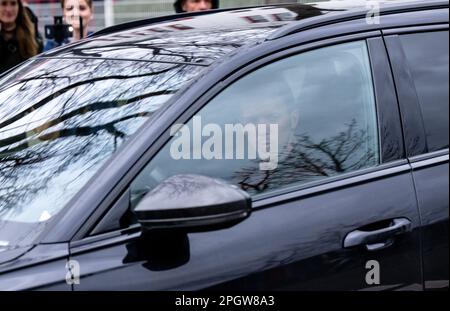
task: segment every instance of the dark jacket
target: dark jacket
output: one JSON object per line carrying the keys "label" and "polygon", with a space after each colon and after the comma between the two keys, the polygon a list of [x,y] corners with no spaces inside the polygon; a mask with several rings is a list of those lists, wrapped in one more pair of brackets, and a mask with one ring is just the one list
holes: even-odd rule
{"label": "dark jacket", "polygon": [[[182,13],[184,12],[182,8],[182,4],[183,0],[176,0],[174,4],[175,12],[178,13]],[[218,9],[219,7],[219,0],[212,0],[212,9]]]}
{"label": "dark jacket", "polygon": [[[19,52],[19,45],[15,35],[9,40],[5,40],[2,34],[0,32],[0,74],[4,72],[26,60],[26,58],[22,57]],[[41,42],[37,36],[35,39],[38,44],[38,52],[42,52],[43,47]]]}
{"label": "dark jacket", "polygon": [[7,41],[0,34],[0,74],[4,72],[25,60],[19,53],[18,43],[15,37]]}

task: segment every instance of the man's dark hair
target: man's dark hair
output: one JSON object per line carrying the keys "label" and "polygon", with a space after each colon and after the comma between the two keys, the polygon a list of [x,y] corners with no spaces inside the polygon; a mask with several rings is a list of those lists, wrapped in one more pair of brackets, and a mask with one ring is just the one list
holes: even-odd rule
{"label": "man's dark hair", "polygon": [[[178,13],[184,13],[183,6],[184,1],[187,1],[185,0],[176,0],[174,4],[175,12]],[[218,9],[219,7],[219,0],[211,0],[212,5],[212,9]]]}

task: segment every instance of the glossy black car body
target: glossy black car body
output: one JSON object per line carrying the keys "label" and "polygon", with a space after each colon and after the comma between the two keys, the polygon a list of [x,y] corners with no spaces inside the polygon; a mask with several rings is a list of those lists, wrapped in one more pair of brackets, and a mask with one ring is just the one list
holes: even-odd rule
{"label": "glossy black car body", "polygon": [[[198,68],[189,82],[179,90],[121,147],[111,156],[55,217],[35,228],[38,237],[0,252],[0,290],[188,290],[211,289],[254,290],[423,290],[448,288],[448,145],[432,150],[419,105],[420,100],[413,80],[414,74],[401,43],[402,34],[437,32],[448,32],[448,1],[424,1],[418,2],[381,5],[379,24],[367,21],[368,7],[345,8],[331,4],[314,6],[295,4],[189,14],[137,22],[105,30],[84,41],[42,55],[23,66],[33,67],[33,62],[63,60],[89,63],[98,61],[173,64]],[[113,227],[112,223],[130,208],[130,186],[144,168],[170,139],[169,128],[176,123],[186,123],[218,94],[245,75],[281,59],[326,47],[353,42],[365,42],[370,57],[379,137],[379,164],[291,187],[253,198],[251,216],[234,226],[210,231],[143,234],[139,225]],[[371,232],[388,229],[398,224],[401,230],[365,245],[346,246],[349,234],[356,231]],[[376,261],[381,269],[380,284],[368,284],[366,277],[370,261]]]}

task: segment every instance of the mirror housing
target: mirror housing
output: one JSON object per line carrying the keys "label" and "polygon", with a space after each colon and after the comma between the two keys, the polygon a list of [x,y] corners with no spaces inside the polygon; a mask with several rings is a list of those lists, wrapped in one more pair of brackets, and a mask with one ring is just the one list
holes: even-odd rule
{"label": "mirror housing", "polygon": [[162,229],[180,229],[192,232],[215,230],[232,226],[249,217],[251,213],[251,198],[247,193],[237,187],[216,179],[199,175],[175,175],[165,180],[146,195],[137,206],[134,212],[143,228],[147,230]]}

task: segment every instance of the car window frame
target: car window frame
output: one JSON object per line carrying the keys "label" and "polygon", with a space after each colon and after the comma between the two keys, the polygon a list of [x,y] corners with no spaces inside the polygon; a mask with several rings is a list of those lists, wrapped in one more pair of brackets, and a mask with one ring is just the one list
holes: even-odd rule
{"label": "car window frame", "polygon": [[[231,84],[254,70],[278,60],[320,48],[356,41],[366,41],[369,55],[375,101],[378,125],[378,137],[384,137],[380,128],[386,130],[393,130],[384,128],[380,124],[397,127],[394,131],[393,140],[402,147],[404,144],[400,126],[400,119],[397,100],[387,56],[382,38],[381,31],[371,31],[363,33],[340,36],[335,38],[320,40],[316,42],[305,44],[298,44],[283,50],[268,51],[265,56],[247,64],[231,72],[205,94],[194,100],[185,111],[180,114],[174,123],[182,123],[187,121],[205,106],[214,97]],[[404,172],[406,161],[402,150],[385,162],[385,156],[381,154],[381,163],[375,167],[347,173],[315,182],[307,183],[271,192],[269,196],[263,196],[254,200],[254,208],[258,209],[274,205],[277,201],[304,193],[310,194],[309,189],[317,189],[317,191],[328,191],[337,187],[341,187],[347,184],[346,180],[351,184],[369,178],[378,178],[380,170],[385,174],[397,173],[399,166]],[[109,210],[113,209],[118,200],[128,189],[129,185],[140,172],[170,139],[169,131],[170,125],[166,131],[155,142],[147,152],[140,160],[141,164],[134,167],[133,177],[128,180],[126,187],[122,188],[120,192],[116,192],[116,198],[102,215],[97,215],[97,221],[86,224],[73,239],[77,241],[85,237],[94,238],[90,233],[95,231],[96,224],[100,222]],[[115,236],[124,232],[139,230],[139,224],[128,228],[114,229],[115,234],[110,232],[102,233],[108,236]],[[385,148],[382,144],[381,138],[379,138],[380,152],[384,152]],[[390,102],[391,105],[380,105],[381,102]],[[382,64],[382,68],[372,67]],[[386,118],[390,122],[384,122]],[[90,229],[85,228],[90,225]],[[300,35],[291,35],[295,37]]]}
{"label": "car window frame", "polygon": [[[192,120],[193,117],[201,115],[203,111],[225,92],[243,79],[250,78],[253,74],[264,70],[265,68],[287,60],[293,57],[299,56],[305,53],[309,53],[332,47],[335,47],[349,43],[361,42],[366,47],[368,64],[370,73],[370,83],[371,87],[370,92],[374,99],[373,106],[369,108],[374,109],[375,115],[369,116],[375,118],[375,124],[370,124],[375,126],[375,131],[377,146],[377,158],[378,162],[376,166],[382,164],[384,156],[381,145],[383,135],[380,132],[380,122],[379,113],[377,107],[377,100],[375,92],[374,77],[372,67],[373,65],[370,60],[369,43],[367,40],[355,40],[353,41],[339,43],[302,51],[302,52],[289,54],[281,57],[276,57],[263,63],[259,64],[245,73],[243,73],[224,82],[224,87],[205,102],[203,106],[186,119],[182,121],[178,120],[175,124],[189,124]],[[253,200],[257,201],[261,199],[274,196],[274,193],[283,193],[287,191],[284,189],[292,189],[293,190],[303,188],[302,185],[315,184],[315,181],[309,181],[300,183],[294,181],[282,187],[270,190],[266,192],[251,195]],[[338,174],[338,175],[342,175],[364,170],[375,166],[371,166],[356,170]],[[162,146],[166,147],[174,137],[170,137]],[[154,155],[155,157],[159,154],[163,147]],[[154,160],[154,156],[153,158],[147,163],[147,165]],[[221,120],[215,122],[221,125]],[[323,178],[325,179],[329,179],[333,177]],[[320,184],[321,180],[316,181]]]}
{"label": "car window frame", "polygon": [[[448,153],[448,148],[430,152],[428,149],[427,136],[418,94],[416,88],[413,78],[411,68],[402,45],[400,35],[446,31],[449,32],[449,23],[440,23],[435,25],[405,27],[383,30],[383,37],[386,43],[388,54],[397,91],[401,118],[404,135],[406,155],[409,161],[415,161],[419,159],[434,157],[438,157],[442,155]],[[412,143],[417,141],[421,142],[419,145]]]}

